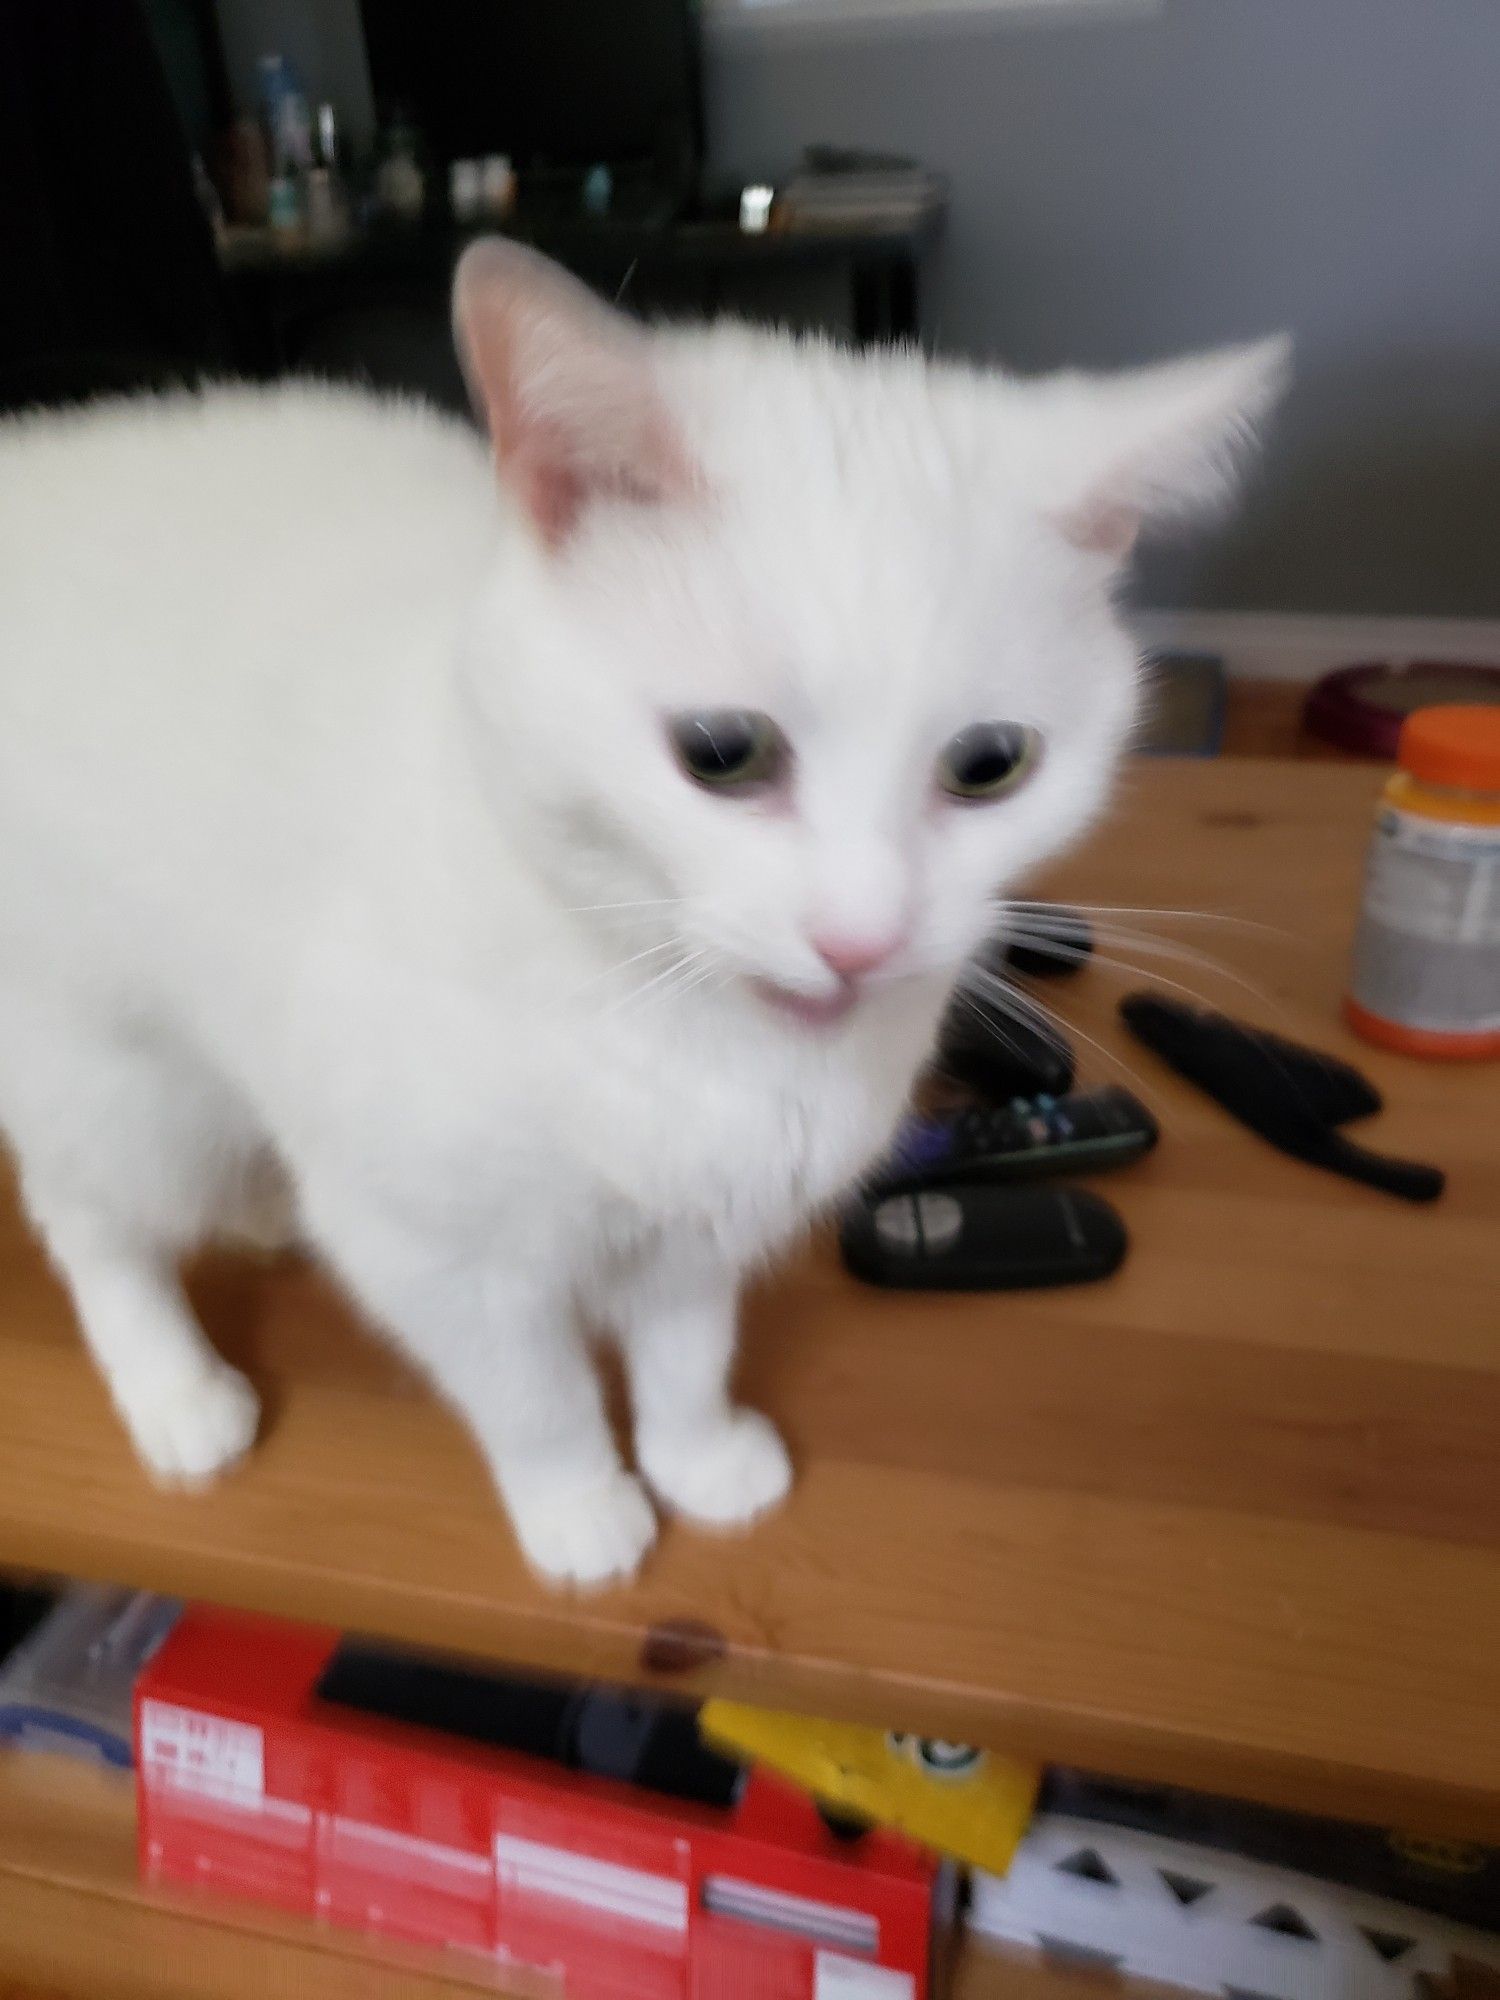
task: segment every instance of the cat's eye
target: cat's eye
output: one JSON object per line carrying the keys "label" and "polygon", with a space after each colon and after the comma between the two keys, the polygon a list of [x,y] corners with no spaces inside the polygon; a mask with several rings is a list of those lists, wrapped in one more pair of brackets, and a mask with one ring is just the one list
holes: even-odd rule
{"label": "cat's eye", "polygon": [[786,739],[769,716],[755,711],[728,709],[680,713],[668,720],[668,734],[675,754],[684,772],[702,787],[737,793],[769,786],[785,774],[790,754]]}
{"label": "cat's eye", "polygon": [[967,727],[952,738],[939,755],[936,779],[943,790],[955,798],[973,801],[993,800],[1014,790],[1030,775],[1041,755],[1041,738],[1035,731],[1018,724],[1003,722],[982,722]]}

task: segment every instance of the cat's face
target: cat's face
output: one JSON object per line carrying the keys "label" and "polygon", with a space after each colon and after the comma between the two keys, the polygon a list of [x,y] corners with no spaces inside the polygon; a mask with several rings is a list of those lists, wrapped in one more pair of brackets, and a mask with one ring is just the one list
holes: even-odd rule
{"label": "cat's face", "polygon": [[807,1030],[830,1027],[891,984],[955,969],[994,924],[993,900],[1080,832],[1102,805],[1134,708],[1135,653],[1114,620],[1110,589],[1140,513],[1211,485],[1225,441],[1265,397],[1276,357],[1242,355],[1108,384],[1016,384],[931,367],[914,355],[863,358],[738,330],[642,336],[530,255],[484,245],[460,273],[457,315],[472,379],[489,413],[501,463],[536,532],[514,537],[467,661],[511,798],[572,905],[639,957],[638,985],[732,987]]}

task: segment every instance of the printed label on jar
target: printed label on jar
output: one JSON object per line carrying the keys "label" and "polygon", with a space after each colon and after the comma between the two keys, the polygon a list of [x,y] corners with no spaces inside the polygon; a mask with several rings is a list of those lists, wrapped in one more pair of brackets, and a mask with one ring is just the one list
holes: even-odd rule
{"label": "printed label on jar", "polygon": [[1481,1033],[1500,1030],[1500,827],[1474,827],[1434,821],[1388,806],[1379,814],[1369,858],[1362,915],[1355,947],[1351,992],[1358,1003],[1382,1019],[1430,1032]]}

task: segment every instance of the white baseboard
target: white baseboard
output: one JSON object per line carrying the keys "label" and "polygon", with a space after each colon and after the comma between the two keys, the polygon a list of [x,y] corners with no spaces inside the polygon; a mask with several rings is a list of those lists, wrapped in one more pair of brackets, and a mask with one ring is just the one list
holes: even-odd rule
{"label": "white baseboard", "polygon": [[1140,610],[1130,621],[1147,645],[1216,654],[1223,659],[1230,677],[1309,683],[1337,667],[1373,660],[1401,663],[1418,659],[1500,664],[1500,621],[1246,612],[1181,613]]}
{"label": "white baseboard", "polygon": [[1061,20],[1091,22],[1121,17],[1150,19],[1160,15],[1165,0],[706,0],[701,13],[708,32],[721,36],[852,33],[860,36],[962,31],[1002,19],[1009,25],[1032,26]]}

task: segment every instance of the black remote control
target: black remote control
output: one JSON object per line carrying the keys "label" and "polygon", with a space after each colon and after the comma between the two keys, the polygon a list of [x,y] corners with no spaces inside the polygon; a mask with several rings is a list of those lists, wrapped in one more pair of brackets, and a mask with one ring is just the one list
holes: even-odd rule
{"label": "black remote control", "polygon": [[984,1184],[1030,1179],[1065,1173],[1093,1173],[1127,1165],[1149,1153],[1160,1138],[1158,1125],[1146,1107],[1126,1089],[1110,1086],[1056,1098],[1047,1095],[1016,1099],[1006,1106],[975,1105],[933,1115],[909,1116],[898,1130],[892,1152],[871,1176],[868,1185],[882,1190],[938,1186],[953,1182]]}
{"label": "black remote control", "polygon": [[1117,1212],[1097,1195],[1069,1188],[1004,1188],[964,1185],[941,1189],[868,1195],[846,1209],[839,1238],[846,1267],[859,1279],[884,1287],[965,1291],[1007,1290],[1056,1286],[1103,1279],[1120,1267],[1129,1243]]}

